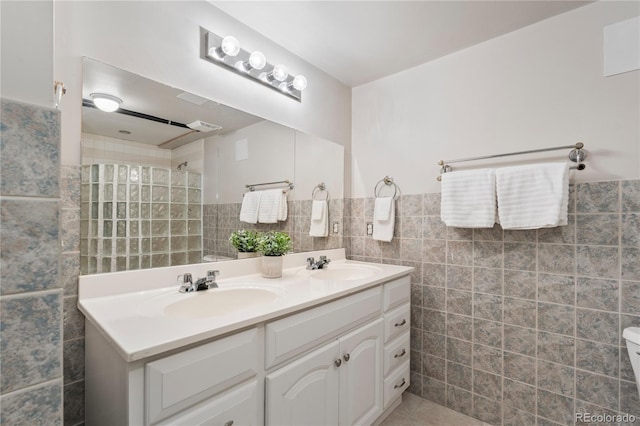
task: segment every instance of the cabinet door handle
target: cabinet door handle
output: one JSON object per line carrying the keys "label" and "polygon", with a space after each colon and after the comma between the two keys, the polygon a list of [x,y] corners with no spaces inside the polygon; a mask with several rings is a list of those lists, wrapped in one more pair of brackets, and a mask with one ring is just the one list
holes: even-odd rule
{"label": "cabinet door handle", "polygon": [[394,355],[394,358],[399,358],[405,355],[406,354],[406,350],[404,349],[403,348],[401,352]]}
{"label": "cabinet door handle", "polygon": [[401,319],[403,320],[399,323],[395,323],[395,327],[400,327],[406,324],[406,319]]}
{"label": "cabinet door handle", "polygon": [[334,362],[336,366],[336,367],[340,367],[342,363],[342,361],[339,357],[338,359],[334,361]]}
{"label": "cabinet door handle", "polygon": [[348,362],[350,359],[350,353],[349,355],[348,353],[343,356],[345,362]]}
{"label": "cabinet door handle", "polygon": [[404,386],[406,384],[406,380],[403,378],[401,383],[396,385],[394,385],[394,389],[400,388]]}
{"label": "cabinet door handle", "polygon": [[231,420],[227,421],[225,424],[224,422],[224,426],[231,426],[235,423],[234,422],[233,420]]}

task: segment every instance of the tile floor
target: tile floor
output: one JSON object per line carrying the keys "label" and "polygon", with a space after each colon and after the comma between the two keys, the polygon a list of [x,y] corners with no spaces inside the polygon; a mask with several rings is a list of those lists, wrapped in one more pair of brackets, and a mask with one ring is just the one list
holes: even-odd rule
{"label": "tile floor", "polygon": [[406,391],[403,395],[403,401],[379,426],[489,426],[489,424],[465,415],[430,401],[421,398]]}

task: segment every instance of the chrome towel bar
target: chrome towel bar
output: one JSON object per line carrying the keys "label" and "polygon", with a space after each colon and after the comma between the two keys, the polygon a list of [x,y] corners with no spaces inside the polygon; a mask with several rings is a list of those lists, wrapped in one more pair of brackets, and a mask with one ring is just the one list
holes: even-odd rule
{"label": "chrome towel bar", "polygon": [[290,180],[284,180],[282,181],[278,181],[262,183],[250,184],[246,184],[245,187],[250,191],[254,191],[256,186],[274,185],[285,184],[288,188],[283,190],[283,192],[285,192],[294,188],[294,183],[289,181]]}
{"label": "chrome towel bar", "polygon": [[[587,166],[581,162],[587,158],[587,152],[583,150],[584,146],[583,142],[578,142],[573,145],[546,148],[531,150],[508,153],[498,154],[483,156],[466,158],[451,160],[441,160],[437,163],[441,168],[440,172],[441,174],[452,171],[452,168],[449,164],[479,160],[505,157],[509,156],[520,155],[543,152],[566,149],[570,149],[569,158],[572,162],[578,163],[570,169],[584,170]],[[441,176],[438,176],[437,180],[441,181]]]}

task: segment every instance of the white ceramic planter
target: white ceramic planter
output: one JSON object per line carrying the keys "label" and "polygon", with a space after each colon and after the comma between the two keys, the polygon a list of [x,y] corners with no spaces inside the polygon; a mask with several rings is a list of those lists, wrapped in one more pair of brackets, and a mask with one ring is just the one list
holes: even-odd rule
{"label": "white ceramic planter", "polygon": [[240,259],[252,258],[260,256],[258,252],[238,252],[237,254],[237,258]]}
{"label": "white ceramic planter", "polygon": [[263,278],[279,278],[282,276],[283,264],[283,256],[262,256],[262,263],[261,270]]}

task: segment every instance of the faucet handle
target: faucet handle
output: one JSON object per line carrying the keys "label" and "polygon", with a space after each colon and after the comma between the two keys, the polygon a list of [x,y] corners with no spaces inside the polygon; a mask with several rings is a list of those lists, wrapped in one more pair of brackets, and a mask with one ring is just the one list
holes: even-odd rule
{"label": "faucet handle", "polygon": [[192,275],[189,273],[184,273],[186,274],[178,275],[177,277],[177,281],[182,283],[184,284],[188,284],[186,283],[192,284],[193,280],[192,279]]}
{"label": "faucet handle", "polygon": [[193,286],[192,275],[189,273],[185,273],[185,274],[177,276],[177,280],[180,284],[179,292],[182,293],[193,291]]}
{"label": "faucet handle", "polygon": [[208,270],[206,276],[206,282],[209,288],[218,288],[218,284],[216,282],[216,278],[219,274],[219,270]]}
{"label": "faucet handle", "polygon": [[309,265],[309,266],[314,264],[315,262],[315,261],[314,257],[308,257],[306,261],[307,261],[307,265]]}

